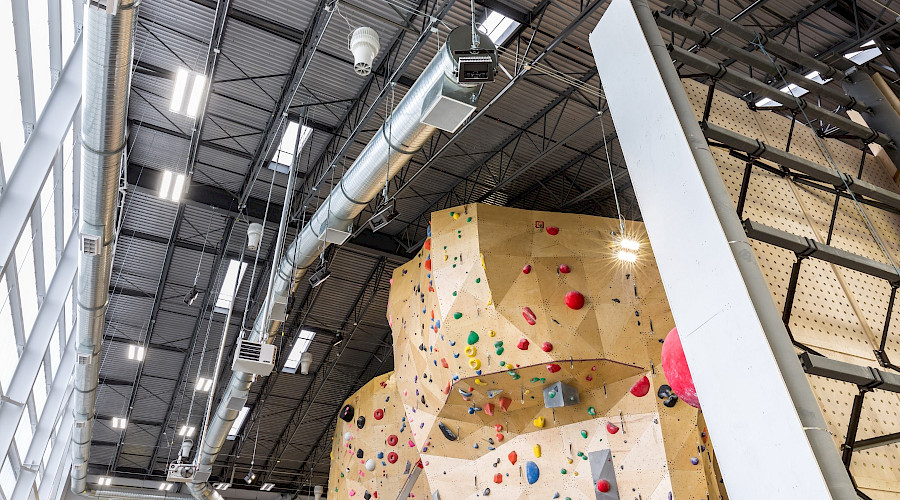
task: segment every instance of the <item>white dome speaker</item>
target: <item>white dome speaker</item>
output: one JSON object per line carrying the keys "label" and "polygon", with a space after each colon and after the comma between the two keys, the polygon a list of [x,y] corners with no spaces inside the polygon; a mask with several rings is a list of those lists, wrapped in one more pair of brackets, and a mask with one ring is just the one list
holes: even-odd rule
{"label": "white dome speaker", "polygon": [[354,58],[354,70],[358,75],[363,76],[370,75],[372,64],[379,51],[380,46],[378,33],[373,29],[368,27],[361,27],[354,30],[350,38],[349,49],[353,54]]}
{"label": "white dome speaker", "polygon": [[300,361],[300,369],[302,375],[308,375],[313,359],[312,354],[307,351],[301,354]]}
{"label": "white dome speaker", "polygon": [[314,490],[314,496],[315,500],[320,500],[322,495],[324,491],[324,489],[322,485],[315,485]]}
{"label": "white dome speaker", "polygon": [[255,251],[260,243],[263,231],[263,226],[259,223],[251,223],[247,229],[248,241],[247,246],[248,250]]}

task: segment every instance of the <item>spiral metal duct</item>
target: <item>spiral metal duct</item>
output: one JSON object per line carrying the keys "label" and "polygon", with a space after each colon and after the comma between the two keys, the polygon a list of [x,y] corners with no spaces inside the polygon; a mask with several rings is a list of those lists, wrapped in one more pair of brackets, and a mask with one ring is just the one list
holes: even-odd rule
{"label": "spiral metal duct", "polygon": [[82,109],[82,192],[80,208],[80,231],[83,237],[99,237],[96,254],[81,251],[78,280],[77,343],[78,362],[75,367],[73,404],[74,422],[72,445],[71,491],[76,494],[87,494],[87,471],[94,420],[100,362],[100,356],[115,240],[115,220],[118,197],[118,184],[126,138],[126,120],[131,71],[134,28],[137,17],[137,0],[120,6],[115,16],[93,7],[85,9],[84,34],[84,61]]}
{"label": "spiral metal duct", "polygon": [[[395,109],[312,217],[310,221],[286,250],[280,262],[270,291],[259,311],[266,311],[273,297],[287,297],[295,291],[300,279],[323,251],[323,242],[320,238],[327,228],[347,229],[362,209],[382,191],[386,179],[392,178],[430,138],[437,128],[422,123],[426,101],[435,87],[443,84],[444,94],[474,107],[484,84],[459,84],[455,75],[460,54],[466,54],[471,47],[471,27],[463,26],[452,31],[444,44]],[[228,409],[225,403],[232,394],[242,394],[249,390],[253,374],[237,371],[232,374],[222,398],[210,421],[197,462],[201,469],[211,468],[239,411]],[[268,319],[260,312],[247,339],[254,342],[271,342],[281,325],[280,321]],[[199,500],[216,500],[215,492],[206,481],[188,484],[192,495]],[[480,48],[489,53],[496,69],[496,54],[494,44],[482,35]]]}

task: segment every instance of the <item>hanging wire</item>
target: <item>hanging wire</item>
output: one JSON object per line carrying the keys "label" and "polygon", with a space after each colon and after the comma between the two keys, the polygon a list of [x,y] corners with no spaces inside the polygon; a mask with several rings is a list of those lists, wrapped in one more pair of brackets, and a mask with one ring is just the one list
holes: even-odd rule
{"label": "hanging wire", "polygon": [[[896,273],[900,274],[900,270],[889,253],[887,249],[863,208],[848,184],[844,174],[839,170],[829,150],[822,139],[814,132],[813,136],[817,144],[825,156],[829,165],[842,181],[844,189],[850,197],[865,223],[867,229],[879,247],[882,253]],[[770,61],[784,84],[787,85],[787,90],[789,94],[793,99],[806,120],[806,124],[811,130],[814,129],[812,121],[807,114],[803,105],[798,96],[794,94],[794,90],[787,83],[781,67],[775,61],[765,48],[759,36],[751,43],[758,47],[761,51]]]}
{"label": "hanging wire", "polygon": [[601,130],[608,167],[609,168],[610,182],[612,186],[613,196],[615,201],[615,205],[621,233],[620,233],[623,237],[625,234],[625,229],[624,218],[621,211],[620,204],[617,193],[617,188],[615,183],[615,179],[613,171],[607,136],[605,131],[604,118],[605,111],[601,107],[600,114],[600,120]]}

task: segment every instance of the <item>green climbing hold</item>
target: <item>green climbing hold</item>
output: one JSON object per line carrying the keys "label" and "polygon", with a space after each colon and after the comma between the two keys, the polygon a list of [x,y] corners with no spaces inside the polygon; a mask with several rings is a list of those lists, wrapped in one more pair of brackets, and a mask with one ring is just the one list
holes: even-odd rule
{"label": "green climbing hold", "polygon": [[500,361],[500,366],[505,366],[506,364],[506,362],[504,361]]}
{"label": "green climbing hold", "polygon": [[556,392],[554,391],[549,391],[548,394],[550,399],[555,398],[556,394]]}
{"label": "green climbing hold", "polygon": [[580,432],[582,437],[586,439],[588,434],[586,430],[581,430]]}
{"label": "green climbing hold", "polygon": [[538,377],[533,377],[531,380],[532,383],[537,382],[540,380]]}
{"label": "green climbing hold", "polygon": [[476,278],[475,282],[478,283],[480,283],[481,279],[480,278]]}
{"label": "green climbing hold", "polygon": [[454,264],[453,263],[452,268],[455,268],[456,266],[456,264]]}
{"label": "green climbing hold", "polygon": [[473,331],[470,331],[470,332],[467,339],[467,343],[468,345],[472,345],[478,342],[479,341],[479,337],[477,333]]}
{"label": "green climbing hold", "polygon": [[504,347],[501,346],[496,349],[496,354],[501,356],[504,351]]}
{"label": "green climbing hold", "polygon": [[460,319],[462,317],[462,313],[460,312],[455,312],[453,316],[455,320],[456,319]]}
{"label": "green climbing hold", "polygon": [[594,407],[592,406],[590,407],[589,407],[587,411],[589,415],[594,416],[596,415],[596,412]]}
{"label": "green climbing hold", "polygon": [[472,221],[472,217],[468,217],[466,222],[470,222]]}
{"label": "green climbing hold", "polygon": [[543,377],[540,379],[541,383],[545,383],[546,382],[546,378]]}
{"label": "green climbing hold", "polygon": [[503,341],[497,341],[494,343],[494,347],[502,347],[503,345]]}
{"label": "green climbing hold", "polygon": [[577,456],[581,457],[584,456],[584,453],[580,451],[577,454]]}
{"label": "green climbing hold", "polygon": [[452,294],[452,296],[457,296],[457,292],[455,290]]}
{"label": "green climbing hold", "polygon": [[450,214],[451,217],[455,215],[455,212],[453,211],[451,211]]}
{"label": "green climbing hold", "polygon": [[564,468],[560,470],[560,473],[563,474],[567,474],[567,470]]}

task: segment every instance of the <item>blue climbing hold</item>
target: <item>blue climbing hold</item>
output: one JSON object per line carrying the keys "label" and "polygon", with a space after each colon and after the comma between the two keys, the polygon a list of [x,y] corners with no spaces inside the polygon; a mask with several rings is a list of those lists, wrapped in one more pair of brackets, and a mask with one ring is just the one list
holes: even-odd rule
{"label": "blue climbing hold", "polygon": [[538,466],[532,461],[528,461],[525,465],[526,479],[529,484],[533,484],[537,482],[539,478],[540,474]]}

